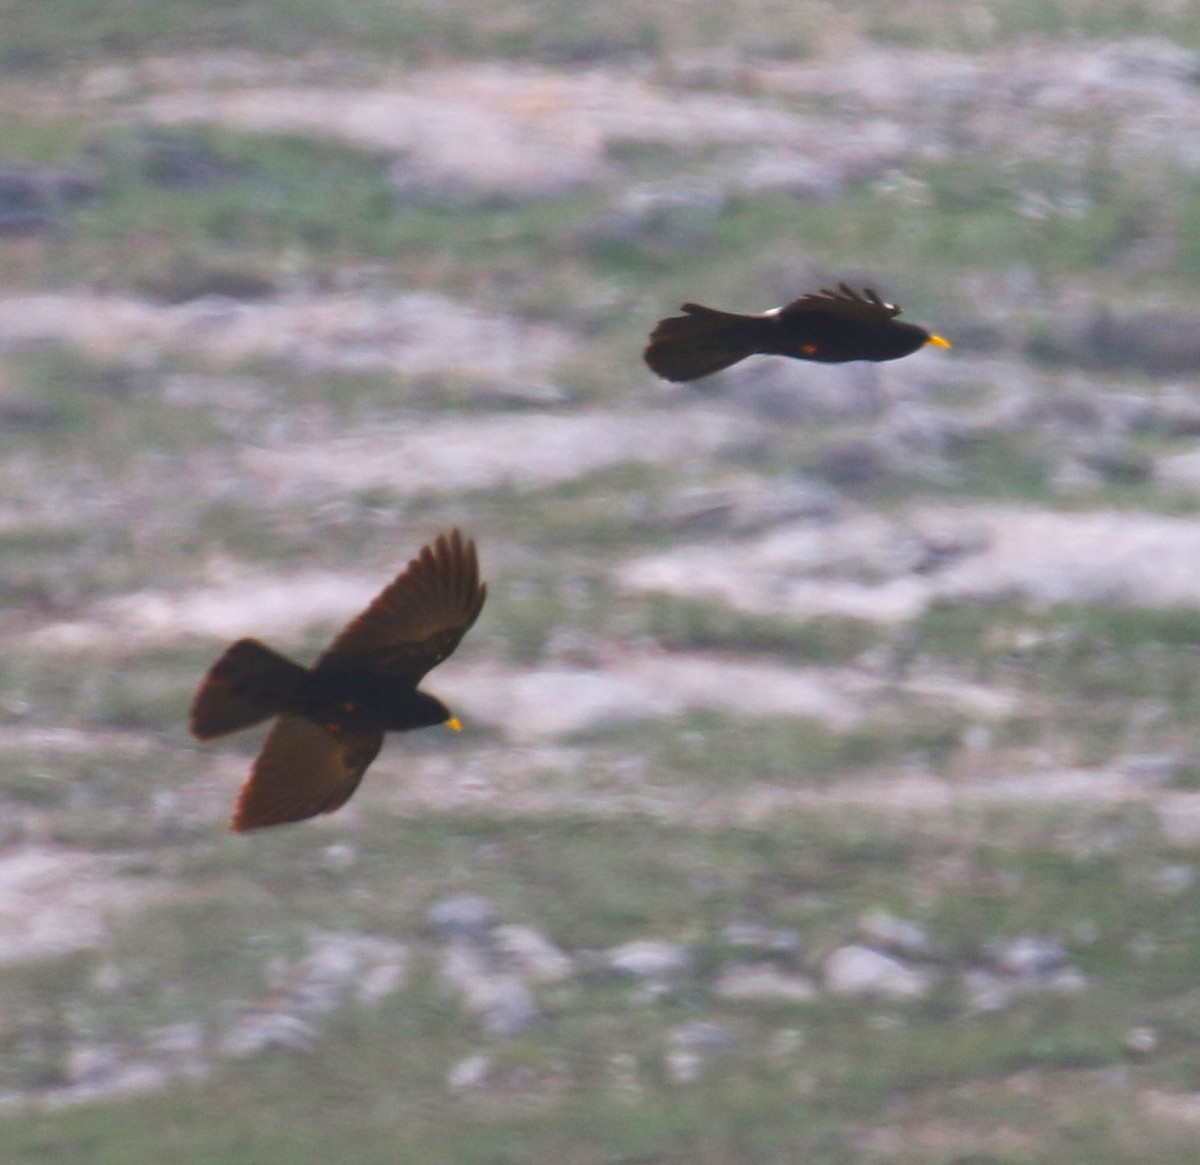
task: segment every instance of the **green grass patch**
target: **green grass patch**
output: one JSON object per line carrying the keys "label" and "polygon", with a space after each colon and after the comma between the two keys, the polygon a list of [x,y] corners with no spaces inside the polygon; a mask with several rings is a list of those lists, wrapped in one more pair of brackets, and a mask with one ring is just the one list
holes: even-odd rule
{"label": "green grass patch", "polygon": [[[413,943],[414,974],[405,988],[376,1008],[337,1014],[313,1054],[277,1051],[220,1066],[212,1079],[154,1095],[5,1119],[16,1160],[107,1161],[145,1140],[187,1162],[319,1159],[330,1152],[381,1162],[410,1151],[432,1161],[637,1159],[771,1162],[794,1152],[819,1162],[857,1162],[851,1143],[889,1124],[899,1105],[953,1103],[956,1119],[986,1135],[1014,1119],[1067,1161],[1131,1165],[1120,1140],[1087,1106],[1062,1108],[1040,1091],[996,1092],[1017,1072],[1059,1082],[1099,1101],[1097,1068],[1127,1071],[1126,1028],[1187,995],[1197,946],[1196,888],[1168,895],[1141,874],[1152,867],[1158,841],[1130,815],[1046,823],[1040,836],[1019,825],[980,821],[973,836],[899,842],[883,823],[777,818],[768,829],[697,832],[636,821],[494,819],[484,815],[431,814],[415,819],[378,819],[352,833],[358,859],[352,872],[328,868],[304,828],[194,847],[180,874],[201,880],[197,892],[118,927],[104,958],[121,991],[96,988],[97,956],[81,956],[25,974],[0,974],[0,995],[22,1022],[6,1027],[6,1071],[16,1087],[59,1083],[81,1016],[95,1037],[126,1047],[161,1023],[200,1022],[214,1040],[231,1013],[223,1001],[269,999],[270,966],[302,955],[307,929],[356,929]],[[1030,995],[1002,1013],[965,1018],[944,990],[915,1007],[823,1000],[796,1010],[717,1005],[693,989],[634,1004],[630,987],[588,983],[550,1007],[550,1024],[512,1043],[492,1045],[488,1083],[480,1093],[450,1094],[445,1074],[481,1043],[437,985],[421,918],[427,905],[453,888],[488,893],[506,921],[530,921],[572,952],[655,935],[701,942],[732,918],[797,928],[804,964],[851,936],[860,911],[875,904],[923,918],[946,974],[977,963],[989,939],[1068,931],[1069,954],[1094,983],[1083,993]],[[718,1019],[736,1038],[690,1085],[672,1081],[666,1065],[672,1029],[694,1018]],[[1134,1072],[1164,1071],[1183,1082],[1197,1057],[1181,1050]],[[1149,1159],[1174,1165],[1185,1160],[1167,1138]],[[351,895],[329,895],[338,883],[355,887]]]}
{"label": "green grass patch", "polygon": [[643,759],[648,781],[672,786],[681,782],[732,790],[759,781],[804,785],[905,764],[942,771],[961,747],[962,720],[946,711],[911,709],[902,717],[883,716],[855,728],[838,729],[816,719],[793,716],[744,717],[712,710],[694,710],[672,721],[648,720],[637,726],[581,733],[582,739],[598,744],[619,738],[621,751]]}
{"label": "green grass patch", "polygon": [[418,1],[397,6],[374,0],[355,0],[335,8],[309,0],[254,0],[250,3],[208,3],[203,0],[179,0],[166,6],[145,0],[53,0],[34,6],[8,0],[0,8],[0,19],[7,28],[2,62],[9,70],[33,72],[60,69],[84,62],[175,51],[223,51],[238,49],[282,56],[322,49],[404,57],[423,47],[449,47],[459,40],[469,40],[469,22],[461,15]]}
{"label": "green grass patch", "polygon": [[1187,785],[1193,778],[1188,758],[1196,751],[1192,727],[1200,710],[1200,685],[1197,680],[1200,622],[1190,608],[1138,608],[1062,605],[1043,612],[1008,605],[936,603],[921,617],[899,650],[898,665],[957,671],[973,681],[1023,690],[1034,718],[1013,724],[1016,738],[1072,741],[1077,763],[1104,766],[1123,754],[1159,753],[1178,757],[1178,780]]}
{"label": "green grass patch", "polygon": [[2,64],[11,71],[37,73],[95,61],[157,53],[247,50],[271,56],[328,52],[358,55],[377,62],[418,61],[426,57],[530,58],[561,64],[695,52],[715,48],[756,56],[803,58],[835,16],[852,19],[868,38],[887,44],[982,51],[1032,36],[1051,41],[1157,35],[1195,44],[1197,37],[1185,13],[1134,0],[987,3],[968,8],[943,1],[911,14],[876,0],[844,8],[822,0],[782,6],[774,0],[747,0],[726,9],[692,1],[662,11],[639,0],[622,0],[602,7],[542,0],[515,8],[492,2],[470,9],[435,5],[428,0],[349,0],[332,8],[312,0],[255,0],[239,3],[180,0],[166,6],[146,0],[51,0],[32,6],[8,0],[0,8],[6,34]]}
{"label": "green grass patch", "polygon": [[[170,265],[226,262],[244,265],[255,258],[272,275],[272,258],[291,246],[317,258],[330,254],[384,254],[396,248],[404,234],[396,216],[383,157],[320,137],[265,135],[204,127],[184,130],[156,130],[141,137],[116,137],[101,146],[108,178],[102,197],[79,212],[76,220],[82,236],[91,243],[126,247],[125,258],[133,263],[124,278],[148,278]],[[150,258],[139,260],[137,241],[155,237],[169,239],[174,253],[163,256],[149,247]]]}
{"label": "green grass patch", "polygon": [[854,617],[822,616],[806,619],[794,619],[741,612],[715,601],[691,599],[667,594],[651,594],[645,600],[645,624],[647,632],[675,650],[711,650],[769,654],[812,664],[842,664],[851,662],[871,647],[879,645],[884,637],[878,625]]}

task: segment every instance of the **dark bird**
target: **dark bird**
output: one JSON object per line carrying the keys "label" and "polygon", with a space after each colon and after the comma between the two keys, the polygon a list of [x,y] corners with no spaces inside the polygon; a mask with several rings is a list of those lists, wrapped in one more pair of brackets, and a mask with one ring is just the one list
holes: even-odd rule
{"label": "dark bird", "polygon": [[754,354],[780,355],[824,363],[840,363],[858,360],[878,362],[905,357],[925,345],[950,348],[949,341],[918,326],[895,320],[901,309],[882,300],[875,290],[867,287],[862,295],[841,282],[837,288],[804,295],[785,306],[759,314],[731,313],[688,302],[681,306],[685,315],[663,319],[655,327],[643,357],[653,372],[670,381],[685,382],[716,373]]}
{"label": "dark bird", "polygon": [[451,654],[477,618],[486,598],[486,584],[480,582],[476,546],[456,529],[427,545],[371,604],[341,632],[311,668],[302,667],[253,639],[238,640],[216,661],[200,685],[191,707],[190,726],[194,736],[205,741],[276,717],[237,801],[230,828],[236,833],[301,820],[338,809],[349,799],[382,746],[385,733],[443,724],[459,732],[462,726],[440,700],[416,688],[422,677]]}

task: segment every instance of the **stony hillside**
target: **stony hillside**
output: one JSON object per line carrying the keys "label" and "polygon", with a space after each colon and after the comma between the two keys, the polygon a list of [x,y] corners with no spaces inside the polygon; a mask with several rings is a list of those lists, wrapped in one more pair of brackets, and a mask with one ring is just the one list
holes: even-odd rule
{"label": "stony hillside", "polygon": [[[365,2],[339,23],[292,0],[221,6],[96,4],[76,28],[0,3],[0,91],[11,127],[0,147],[0,616],[10,649],[0,670],[0,1140],[15,1161],[439,1161],[1183,1164],[1195,1152],[1200,882],[1200,504],[1200,247],[1200,37],[1188,5],[750,5],[740,12],[494,5],[462,18],[405,3],[405,34]],[[477,538],[491,594],[481,622],[430,683],[468,727],[391,740],[347,809],[328,819],[236,839],[224,827],[259,736],[199,746],[185,732],[191,690],[226,642],[251,633],[306,661],[434,533],[458,524]],[[656,381],[639,359],[648,330],[683,299],[761,310],[837,278],[871,285],[955,343],[891,365],[820,367],[762,357],[688,389]]]}

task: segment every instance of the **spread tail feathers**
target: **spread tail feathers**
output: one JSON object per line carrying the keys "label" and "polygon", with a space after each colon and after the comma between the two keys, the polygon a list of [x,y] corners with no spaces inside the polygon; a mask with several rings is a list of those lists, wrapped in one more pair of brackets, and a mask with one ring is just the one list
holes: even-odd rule
{"label": "spread tail feathers", "polygon": [[757,317],[725,312],[694,303],[684,303],[681,308],[687,314],[661,320],[653,332],[644,354],[645,361],[654,372],[665,379],[676,382],[689,381],[721,371],[759,350],[763,320]]}
{"label": "spread tail feathers", "polygon": [[280,655],[256,640],[244,639],[233,644],[213,665],[198,689],[191,708],[190,725],[192,733],[199,739],[208,739],[249,727],[284,711],[306,673],[306,669]]}

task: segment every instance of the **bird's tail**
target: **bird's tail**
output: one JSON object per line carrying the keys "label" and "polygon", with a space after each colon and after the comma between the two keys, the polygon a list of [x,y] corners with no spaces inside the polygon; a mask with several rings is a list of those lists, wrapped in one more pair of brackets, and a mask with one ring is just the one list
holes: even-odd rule
{"label": "bird's tail", "polygon": [[249,727],[286,710],[307,673],[305,669],[253,639],[242,639],[234,644],[215,662],[202,682],[193,701],[190,714],[190,729],[198,739],[209,739]]}
{"label": "bird's tail", "polygon": [[689,381],[721,371],[761,349],[763,320],[759,317],[726,312],[693,303],[684,303],[681,309],[687,314],[661,320],[653,332],[644,354],[645,361],[656,374],[668,380],[678,382]]}

